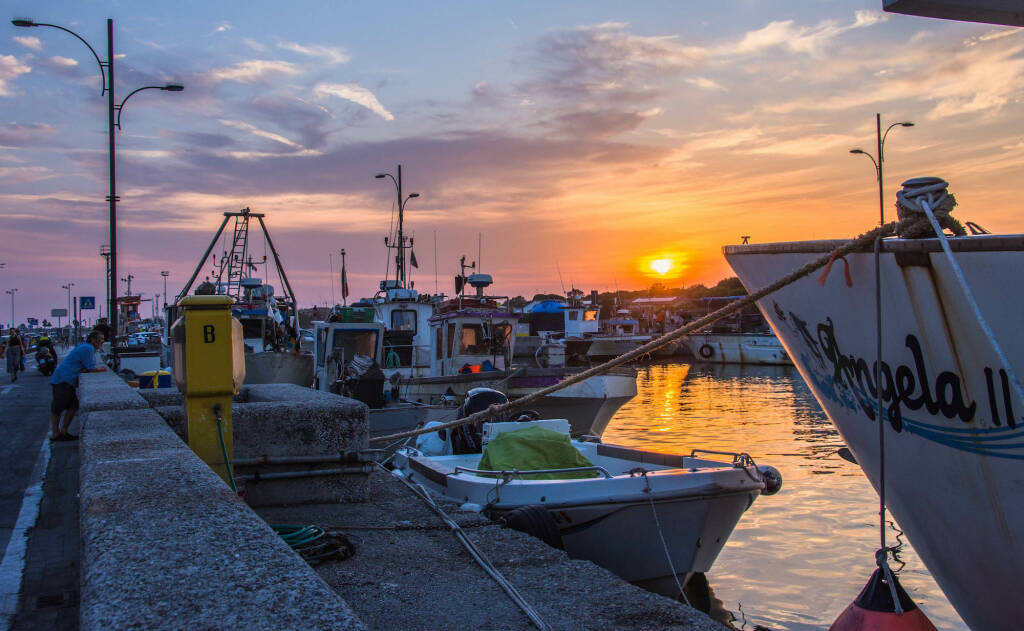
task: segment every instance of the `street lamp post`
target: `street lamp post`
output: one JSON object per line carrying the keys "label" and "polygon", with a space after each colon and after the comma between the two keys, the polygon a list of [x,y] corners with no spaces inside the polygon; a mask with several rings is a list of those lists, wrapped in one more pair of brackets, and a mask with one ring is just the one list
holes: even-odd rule
{"label": "street lamp post", "polygon": [[74,285],[73,281],[68,283],[62,286],[62,288],[67,290],[68,296],[68,303],[67,312],[69,319],[69,325],[72,321],[71,294],[71,289]]}
{"label": "street lamp post", "polygon": [[167,279],[170,273],[170,272],[165,270],[160,272],[160,274],[163,278],[164,284],[164,293],[163,291],[164,300],[163,307],[166,308],[167,304],[166,305],[167,293]]}
{"label": "street lamp post", "polygon": [[[116,303],[117,285],[116,205],[119,200],[116,193],[115,127],[120,128],[120,115],[126,101],[137,92],[147,89],[157,89],[174,92],[182,91],[184,87],[179,84],[168,84],[164,86],[147,86],[131,92],[119,104],[115,104],[114,79],[113,20],[107,18],[107,61],[103,63],[94,49],[87,41],[76,33],[59,25],[40,23],[27,19],[13,19],[12,24],[17,27],[49,27],[64,31],[77,38],[89,48],[100,67],[102,86],[101,95],[105,93],[108,98],[108,142],[109,164],[109,194],[107,198],[109,205],[109,248],[108,317],[112,335],[116,337],[118,328]],[[115,111],[118,117],[115,122]]]}
{"label": "street lamp post", "polygon": [[15,302],[14,298],[15,294],[18,290],[18,288],[14,288],[4,291],[11,296],[11,327],[12,329],[16,328],[15,309]]}
{"label": "street lamp post", "polygon": [[406,273],[404,251],[405,238],[403,232],[403,224],[404,206],[410,199],[419,197],[419,193],[411,193],[403,199],[402,190],[402,171],[400,163],[397,167],[397,178],[389,173],[380,173],[374,176],[378,179],[390,178],[396,186],[399,216],[398,224],[397,241],[398,256],[396,258],[396,277],[401,288],[406,288]]}
{"label": "street lamp post", "polygon": [[875,167],[879,190],[880,214],[880,225],[884,225],[884,202],[883,179],[884,147],[885,140],[890,130],[897,126],[908,127],[913,127],[915,123],[907,121],[894,123],[888,126],[883,135],[881,130],[880,113],[876,113],[877,156],[877,160],[869,153],[859,148],[851,149],[850,154],[861,154],[867,156],[873,163]]}

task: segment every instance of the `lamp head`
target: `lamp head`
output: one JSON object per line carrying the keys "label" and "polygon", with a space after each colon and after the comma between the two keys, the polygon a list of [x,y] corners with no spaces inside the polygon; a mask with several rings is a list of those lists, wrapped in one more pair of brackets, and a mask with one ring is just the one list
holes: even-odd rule
{"label": "lamp head", "polygon": [[913,127],[914,125],[914,123],[909,121],[905,122],[901,122],[900,125],[904,127]]}
{"label": "lamp head", "polygon": [[850,150],[851,155],[852,154],[865,154],[865,153],[862,149],[858,148],[855,148]]}
{"label": "lamp head", "polygon": [[418,198],[420,195],[417,193],[410,193],[408,196],[408,198]]}
{"label": "lamp head", "polygon": [[161,90],[166,91],[175,92],[179,92],[184,90],[184,86],[179,84],[168,84],[160,88]]}
{"label": "lamp head", "polygon": [[19,19],[12,19],[11,22],[14,26],[19,27],[35,27],[39,25],[32,20],[23,18]]}
{"label": "lamp head", "polygon": [[377,179],[381,179],[386,177],[387,175],[388,174],[380,173],[373,176]]}

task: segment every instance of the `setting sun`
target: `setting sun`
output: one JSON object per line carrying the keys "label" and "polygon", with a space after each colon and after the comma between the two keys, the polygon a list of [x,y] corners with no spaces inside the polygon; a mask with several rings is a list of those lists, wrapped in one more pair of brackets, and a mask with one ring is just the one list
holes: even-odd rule
{"label": "setting sun", "polygon": [[658,259],[650,261],[650,268],[658,274],[664,277],[673,267],[671,259],[663,258],[662,259]]}
{"label": "setting sun", "polygon": [[636,270],[644,277],[661,281],[674,280],[681,278],[687,271],[689,267],[687,254],[678,251],[662,250],[637,258],[636,263]]}

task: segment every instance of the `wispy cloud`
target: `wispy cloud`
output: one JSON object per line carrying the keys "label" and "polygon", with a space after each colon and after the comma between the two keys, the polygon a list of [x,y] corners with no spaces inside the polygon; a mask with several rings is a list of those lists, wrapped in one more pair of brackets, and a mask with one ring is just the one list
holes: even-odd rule
{"label": "wispy cloud", "polygon": [[45,140],[51,137],[55,134],[55,130],[52,126],[42,123],[38,123],[26,125],[10,122],[0,128],[0,146],[13,147],[23,147],[41,144]]}
{"label": "wispy cloud", "polygon": [[220,123],[262,138],[268,139],[292,148],[301,149],[301,146],[282,136],[256,127],[248,123],[242,121],[223,119],[218,119]]}
{"label": "wispy cloud", "polygon": [[321,98],[332,96],[353,102],[377,114],[386,120],[394,120],[394,116],[382,105],[371,91],[356,84],[349,83],[345,84],[320,83],[315,86],[313,91],[316,98]]}
{"label": "wispy cloud", "polygon": [[739,42],[720,48],[718,53],[730,55],[742,55],[758,53],[768,49],[777,48],[796,53],[815,55],[822,54],[827,44],[849,30],[871,26],[887,20],[888,16],[879,12],[863,10],[856,12],[854,22],[844,26],[833,20],[824,20],[813,26],[799,26],[791,20],[771,22],[760,29],[748,32]]}
{"label": "wispy cloud", "polygon": [[339,64],[348,62],[350,57],[345,50],[339,47],[334,47],[322,45],[314,45],[306,46],[292,42],[282,42],[277,44],[278,48],[285,50],[323,59],[330,64]]}
{"label": "wispy cloud", "polygon": [[11,95],[10,82],[15,79],[21,74],[25,74],[31,71],[31,67],[19,61],[12,55],[0,55],[0,96],[7,96]]}
{"label": "wispy cloud", "polygon": [[13,41],[27,48],[38,51],[42,50],[42,44],[39,38],[32,36],[13,36]]}
{"label": "wispy cloud", "polygon": [[213,69],[205,73],[205,77],[214,82],[230,81],[242,83],[249,83],[258,82],[276,74],[297,75],[303,72],[297,66],[288,62],[273,60],[250,60],[226,67]]}
{"label": "wispy cloud", "polygon": [[715,81],[704,77],[694,77],[685,79],[686,82],[701,89],[708,90],[714,90],[721,91],[725,89],[722,85]]}

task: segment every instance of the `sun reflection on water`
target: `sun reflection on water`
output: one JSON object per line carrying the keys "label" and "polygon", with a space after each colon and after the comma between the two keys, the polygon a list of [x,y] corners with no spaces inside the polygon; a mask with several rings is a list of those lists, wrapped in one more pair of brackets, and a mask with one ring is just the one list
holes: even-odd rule
{"label": "sun reflection on water", "polygon": [[[836,616],[856,597],[874,568],[874,551],[878,544],[877,496],[858,467],[838,457],[837,451],[844,443],[794,368],[786,367],[657,363],[639,367],[638,396],[621,408],[603,436],[603,441],[662,452],[688,453],[694,448],[749,453],[758,463],[774,465],[783,475],[783,488],[777,495],[759,498],[741,520],[708,577],[714,593],[734,615],[741,607],[749,627],[758,623],[777,630],[827,629]],[[908,544],[901,556],[908,568],[900,575],[902,584],[938,628],[967,630]],[[895,525],[887,535],[889,542],[896,541]]]}

